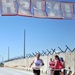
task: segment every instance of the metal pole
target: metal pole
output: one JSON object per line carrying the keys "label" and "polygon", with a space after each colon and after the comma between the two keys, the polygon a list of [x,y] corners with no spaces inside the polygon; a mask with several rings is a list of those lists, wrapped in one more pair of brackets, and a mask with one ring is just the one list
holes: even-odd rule
{"label": "metal pole", "polygon": [[8,48],[8,61],[9,59],[9,46]]}
{"label": "metal pole", "polygon": [[24,29],[24,59],[25,57],[25,41],[26,31]]}

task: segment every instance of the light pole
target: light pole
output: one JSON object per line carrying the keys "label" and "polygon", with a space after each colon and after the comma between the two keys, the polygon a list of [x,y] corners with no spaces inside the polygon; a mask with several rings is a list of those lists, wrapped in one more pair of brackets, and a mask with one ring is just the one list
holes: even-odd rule
{"label": "light pole", "polygon": [[10,50],[8,46],[8,62],[9,60],[10,54]]}
{"label": "light pole", "polygon": [[25,57],[25,51],[26,53],[25,48],[25,43],[26,31],[24,29],[24,59]]}

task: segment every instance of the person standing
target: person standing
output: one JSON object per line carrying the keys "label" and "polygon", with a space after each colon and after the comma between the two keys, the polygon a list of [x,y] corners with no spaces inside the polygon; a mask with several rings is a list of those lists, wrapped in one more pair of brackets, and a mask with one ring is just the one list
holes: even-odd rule
{"label": "person standing", "polygon": [[40,75],[40,70],[41,66],[44,66],[44,63],[42,59],[40,59],[40,53],[38,53],[33,61],[31,62],[30,67],[34,64],[33,69],[33,71],[34,75]]}

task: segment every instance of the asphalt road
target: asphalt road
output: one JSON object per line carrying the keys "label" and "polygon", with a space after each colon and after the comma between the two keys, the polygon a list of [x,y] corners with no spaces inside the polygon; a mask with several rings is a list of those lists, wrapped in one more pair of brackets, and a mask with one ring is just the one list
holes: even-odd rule
{"label": "asphalt road", "polygon": [[31,72],[24,71],[15,69],[7,68],[0,68],[0,75],[33,75],[33,73]]}

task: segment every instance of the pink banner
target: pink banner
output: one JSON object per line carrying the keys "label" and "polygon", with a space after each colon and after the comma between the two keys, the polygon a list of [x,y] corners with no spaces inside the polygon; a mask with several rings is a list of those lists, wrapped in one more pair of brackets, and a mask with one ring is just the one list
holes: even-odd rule
{"label": "pink banner", "polygon": [[31,11],[31,5],[30,7],[31,3],[30,5],[30,0],[18,0],[18,7],[19,5],[18,11],[18,15],[25,16],[34,16],[32,15],[30,9]]}
{"label": "pink banner", "polygon": [[1,0],[1,3],[2,15],[6,15],[4,16],[9,15],[17,15],[16,2],[16,0]]}

